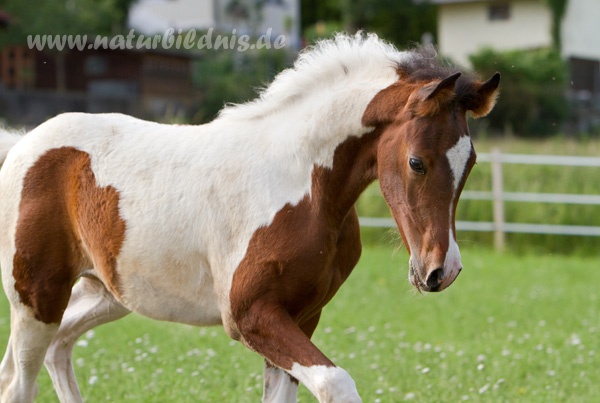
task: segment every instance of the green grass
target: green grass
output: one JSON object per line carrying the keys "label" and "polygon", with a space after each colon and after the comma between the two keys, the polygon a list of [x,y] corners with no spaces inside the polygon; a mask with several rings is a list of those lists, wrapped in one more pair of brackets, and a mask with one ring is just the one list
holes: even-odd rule
{"label": "green grass", "polygon": [[[365,249],[360,265],[326,309],[313,340],[325,353],[352,375],[365,402],[395,402],[409,400],[423,402],[489,401],[494,402],[595,402],[600,394],[600,337],[599,262],[591,258],[556,255],[526,255],[500,254],[463,244],[463,272],[452,287],[440,294],[418,295],[407,282],[407,254],[388,247],[370,247]],[[262,359],[226,337],[221,328],[196,328],[150,320],[131,314],[120,321],[99,327],[75,348],[74,359],[77,374],[85,401],[194,402],[259,402],[262,385]],[[39,378],[40,391],[39,402],[56,402],[55,395],[45,369]],[[7,302],[2,298],[0,308],[0,343],[5,344],[9,333]],[[302,386],[298,397],[301,402],[316,401]]]}

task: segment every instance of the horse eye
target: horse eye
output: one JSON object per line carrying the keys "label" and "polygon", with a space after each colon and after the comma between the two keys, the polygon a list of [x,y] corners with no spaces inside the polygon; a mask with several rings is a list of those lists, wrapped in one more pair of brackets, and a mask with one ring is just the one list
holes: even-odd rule
{"label": "horse eye", "polygon": [[425,174],[425,168],[422,160],[414,158],[410,158],[409,161],[410,168],[417,172],[421,174]]}

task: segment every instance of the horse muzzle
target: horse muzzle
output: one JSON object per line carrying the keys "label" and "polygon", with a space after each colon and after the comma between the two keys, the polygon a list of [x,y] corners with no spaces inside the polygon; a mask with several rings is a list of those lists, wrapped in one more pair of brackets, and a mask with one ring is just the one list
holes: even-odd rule
{"label": "horse muzzle", "polygon": [[441,267],[432,270],[425,275],[419,274],[418,270],[411,265],[409,271],[409,281],[418,291],[433,292],[438,292],[442,291],[451,285],[455,280],[462,269],[462,265],[455,268]]}

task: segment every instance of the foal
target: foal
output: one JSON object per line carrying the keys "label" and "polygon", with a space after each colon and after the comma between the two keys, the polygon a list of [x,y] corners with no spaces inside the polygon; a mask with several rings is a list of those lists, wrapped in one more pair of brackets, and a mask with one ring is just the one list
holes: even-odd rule
{"label": "foal", "polygon": [[322,310],[349,275],[362,253],[355,202],[364,189],[377,178],[410,254],[409,281],[421,291],[441,291],[451,284],[462,268],[455,238],[454,215],[458,198],[476,158],[469,135],[466,114],[483,117],[493,106],[500,75],[481,83],[440,65],[432,54],[422,50],[400,52],[373,35],[350,37],[341,35],[303,52],[293,67],[281,73],[255,102],[225,108],[214,122],[201,126],[168,126],[116,114],[63,114],[45,122],[13,145],[0,172],[0,261],[4,289],[11,305],[11,334],[0,370],[1,402],[32,402],[37,394],[36,378],[44,361],[61,402],[82,402],[71,360],[74,342],[86,331],[134,312],[156,319],[202,326],[222,324],[229,336],[265,357],[264,402],[295,402],[299,380],[322,402],[360,402],[354,381],[310,342]]}

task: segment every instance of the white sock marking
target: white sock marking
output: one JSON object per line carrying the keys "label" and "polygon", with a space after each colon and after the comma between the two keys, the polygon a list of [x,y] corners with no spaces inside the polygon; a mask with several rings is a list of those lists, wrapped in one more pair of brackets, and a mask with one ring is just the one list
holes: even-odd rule
{"label": "white sock marking", "polygon": [[362,401],[358,394],[354,380],[350,376],[346,371],[339,367],[331,367],[320,365],[315,365],[307,367],[294,363],[289,373],[305,385],[320,402],[331,402],[358,403]]}

